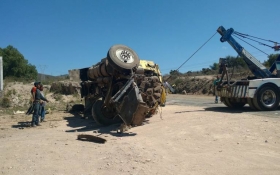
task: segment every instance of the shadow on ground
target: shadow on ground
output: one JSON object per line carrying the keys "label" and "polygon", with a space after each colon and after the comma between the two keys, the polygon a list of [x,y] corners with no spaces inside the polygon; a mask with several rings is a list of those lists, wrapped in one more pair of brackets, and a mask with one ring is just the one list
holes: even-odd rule
{"label": "shadow on ground", "polygon": [[236,113],[251,112],[257,112],[259,111],[255,111],[248,107],[245,107],[241,109],[236,109],[225,107],[218,106],[216,107],[205,107],[203,111],[203,109],[199,110],[183,111],[178,111],[174,113],[185,113],[196,112],[200,112],[211,111],[216,112],[231,113]]}
{"label": "shadow on ground", "polygon": [[73,115],[71,116],[63,118],[69,123],[66,125],[74,129],[66,130],[66,132],[86,132],[93,131],[91,132],[97,134],[97,136],[104,134],[109,134],[113,136],[119,137],[130,136],[134,136],[137,134],[135,133],[129,132],[129,130],[123,133],[118,133],[117,131],[121,123],[111,125],[107,126],[101,126],[96,123],[93,119],[89,118],[84,118],[81,114],[77,113],[70,113]]}
{"label": "shadow on ground", "polygon": [[242,113],[246,112],[254,114],[255,113],[276,113],[280,112],[280,107],[277,108],[277,110],[271,111],[257,111],[253,109],[248,106],[244,106],[243,108],[231,108],[224,106],[218,106],[216,107],[205,107],[204,109],[207,111],[221,112],[230,113]]}
{"label": "shadow on ground", "polygon": [[274,111],[257,111],[252,109],[248,106],[244,106],[243,108],[237,109],[231,108],[224,106],[221,106],[217,107],[204,107],[205,111],[221,112],[224,113],[244,113],[256,116],[266,117],[273,118],[280,118],[280,107],[278,107],[278,109]]}
{"label": "shadow on ground", "polygon": [[252,112],[259,112],[252,109],[251,108],[246,106],[242,108],[231,108],[224,106],[218,106],[216,107],[208,107],[204,108],[206,112],[207,111],[219,112],[230,113],[237,113]]}
{"label": "shadow on ground", "polygon": [[16,125],[12,125],[12,128],[16,128],[20,129],[29,128],[31,127],[31,121],[26,121],[28,122],[18,122],[18,124]]}

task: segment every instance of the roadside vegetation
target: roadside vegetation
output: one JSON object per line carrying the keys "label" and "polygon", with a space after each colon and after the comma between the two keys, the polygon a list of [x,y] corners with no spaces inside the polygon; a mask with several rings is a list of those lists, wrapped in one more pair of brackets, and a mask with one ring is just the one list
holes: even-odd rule
{"label": "roadside vegetation", "polygon": [[[28,85],[31,89],[33,81],[41,81],[44,85],[48,85],[50,87],[44,91],[47,96],[49,95],[56,102],[48,105],[54,109],[61,109],[58,104],[66,105],[65,96],[70,95],[74,97],[70,101],[73,103],[80,103],[80,95],[72,84],[66,85],[58,82],[60,81],[69,79],[68,75],[55,76],[39,74],[36,67],[30,63],[28,61],[17,49],[12,46],[8,46],[5,48],[0,48],[0,54],[3,58],[4,91],[0,93],[1,97],[0,102],[0,109],[15,109],[23,106],[13,106],[12,101],[13,97],[18,97],[20,101],[24,95],[20,93],[25,93],[29,95],[29,91],[18,93],[17,89],[13,89],[11,86],[19,82],[23,85]],[[176,70],[171,70],[169,74],[163,76],[165,81],[174,87],[177,93],[192,94],[198,94],[211,95],[213,92],[213,81],[218,73],[219,71],[219,63],[215,62],[207,68],[203,68],[198,71],[190,71],[183,73]],[[230,78],[234,79],[243,78],[251,75],[251,73],[243,59],[240,57],[227,56],[225,57],[230,74]],[[279,54],[271,54],[263,63],[268,69],[274,62]],[[28,102],[24,103],[28,105]]]}
{"label": "roadside vegetation", "polygon": [[[48,85],[50,86],[53,82],[65,80],[69,79],[68,75],[54,76],[49,75],[45,75],[38,73],[36,66],[29,63],[27,59],[14,47],[9,45],[5,48],[0,48],[0,55],[3,59],[3,76],[4,80],[3,85],[3,90],[0,94],[0,110],[4,110],[10,113],[14,110],[19,110],[26,109],[29,104],[29,100],[30,96],[29,90],[33,85],[34,81],[41,81],[43,85]],[[62,94],[58,94],[54,96],[58,101],[63,99]],[[47,94],[51,93],[50,92],[50,88],[43,91]],[[26,87],[30,87],[26,92],[22,91]],[[21,101],[18,106],[13,105],[18,102],[16,101]],[[57,107],[57,104],[52,106]]]}
{"label": "roadside vegetation", "polygon": [[[216,77],[219,73],[219,63],[215,62],[207,68],[203,68],[198,71],[189,71],[185,73],[182,73],[177,70],[171,70],[169,74],[164,75],[164,80],[168,82],[176,91],[176,93],[191,94],[200,94],[209,95],[213,94],[213,82]],[[244,61],[242,57],[227,56],[225,57],[229,73],[229,79],[235,80],[243,78],[247,78],[248,76],[252,76],[251,72]],[[274,63],[279,54],[272,54],[268,56],[268,60],[264,61],[262,64],[268,68]]]}

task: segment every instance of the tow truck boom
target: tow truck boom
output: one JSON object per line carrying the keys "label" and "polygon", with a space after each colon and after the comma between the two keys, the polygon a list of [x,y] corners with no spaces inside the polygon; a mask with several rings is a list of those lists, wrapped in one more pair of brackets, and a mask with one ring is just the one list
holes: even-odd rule
{"label": "tow truck boom", "polygon": [[267,78],[272,77],[272,73],[264,66],[253,56],[240,45],[232,36],[234,30],[231,28],[227,30],[222,26],[220,26],[217,30],[218,33],[222,36],[220,39],[221,42],[223,42],[227,41],[244,60],[248,66],[248,67],[255,76],[259,78]]}
{"label": "tow truck boom", "polygon": [[[243,78],[240,80],[229,80],[227,72],[227,68],[222,59],[220,59],[221,64],[219,68],[223,67],[221,80],[216,87],[215,95],[220,96],[221,101],[229,108],[241,108],[248,103],[253,110],[264,111],[270,111],[275,110],[279,107],[280,97],[280,55],[273,64],[269,70],[264,66],[254,57],[243,48],[240,44],[236,42],[232,35],[238,35],[238,32],[236,32],[231,28],[227,30],[221,25],[216,31],[222,36],[219,41],[223,42],[227,41],[244,60],[255,77],[251,77]],[[226,74],[227,76],[227,80],[223,80],[223,76]]]}

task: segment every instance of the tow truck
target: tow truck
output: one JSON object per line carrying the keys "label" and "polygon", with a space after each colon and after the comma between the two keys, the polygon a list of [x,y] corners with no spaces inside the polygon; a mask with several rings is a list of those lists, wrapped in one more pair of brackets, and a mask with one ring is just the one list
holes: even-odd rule
{"label": "tow truck", "polygon": [[[228,107],[233,108],[241,108],[248,103],[252,109],[260,111],[272,111],[277,109],[279,105],[280,95],[280,54],[271,67],[268,69],[263,65],[252,55],[239,44],[231,35],[235,33],[234,29],[231,28],[227,30],[221,25],[216,31],[221,35],[220,42],[228,42],[234,49],[244,60],[250,70],[254,76],[249,77],[239,80],[235,81],[229,80],[227,68],[227,64],[220,58],[220,65],[221,81],[217,84],[216,89],[216,95],[220,97],[221,101]],[[279,45],[274,46],[275,51],[279,50]],[[223,80],[225,76],[225,80]]]}

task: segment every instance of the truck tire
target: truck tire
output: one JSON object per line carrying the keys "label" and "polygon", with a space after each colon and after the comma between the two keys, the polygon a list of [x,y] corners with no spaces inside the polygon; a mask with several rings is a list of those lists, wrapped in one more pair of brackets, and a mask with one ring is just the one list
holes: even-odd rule
{"label": "truck tire", "polygon": [[107,58],[110,65],[115,69],[119,71],[130,70],[135,67],[138,67],[140,61],[137,54],[130,48],[124,45],[113,45],[109,50],[107,54]]}
{"label": "truck tire", "polygon": [[232,108],[234,108],[238,109],[243,108],[246,104],[247,103],[239,102],[231,102]]}
{"label": "truck tire", "polygon": [[106,126],[118,123],[121,123],[121,119],[120,118],[115,116],[114,114],[106,112],[106,108],[103,107],[103,103],[102,99],[98,99],[94,104],[92,107],[92,114],[93,118],[98,125],[101,125]]}
{"label": "truck tire", "polygon": [[254,103],[254,99],[253,98],[249,98],[248,97],[247,102],[249,105],[251,109],[259,111],[257,110],[259,110],[257,106],[256,108],[256,105]]}
{"label": "truck tire", "polygon": [[253,99],[253,104],[258,111],[262,111],[263,109],[258,105],[257,98],[253,98],[252,101]]}
{"label": "truck tire", "polygon": [[231,101],[230,98],[225,98],[224,100],[224,104],[227,104],[225,105],[231,108],[235,108],[236,109],[244,107],[245,104],[247,104],[243,102],[239,102]]}
{"label": "truck tire", "polygon": [[259,106],[261,110],[268,111],[272,111],[277,109],[279,105],[279,91],[275,88],[272,86],[266,85],[268,86],[263,86],[258,92],[254,102]]}
{"label": "truck tire", "polygon": [[222,102],[226,105],[226,106],[231,108],[232,106],[230,103],[228,98],[223,98]]}

